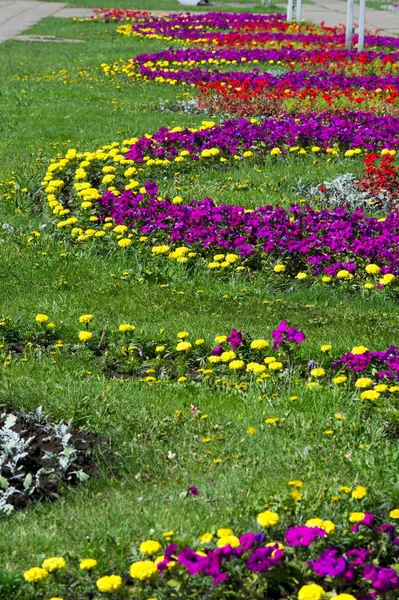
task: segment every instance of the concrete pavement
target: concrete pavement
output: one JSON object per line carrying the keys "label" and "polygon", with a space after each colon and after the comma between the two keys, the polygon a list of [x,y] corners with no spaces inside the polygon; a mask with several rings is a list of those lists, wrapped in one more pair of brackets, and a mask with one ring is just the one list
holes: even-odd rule
{"label": "concrete pavement", "polygon": [[[347,2],[339,0],[313,0],[313,4],[302,4],[302,18],[315,23],[321,23],[323,20],[327,26],[335,26],[346,23]],[[366,28],[373,31],[376,29],[380,30],[383,35],[392,35],[399,34],[399,11],[390,11],[378,10],[366,8]],[[355,3],[354,16],[354,23],[358,23],[359,5]]]}

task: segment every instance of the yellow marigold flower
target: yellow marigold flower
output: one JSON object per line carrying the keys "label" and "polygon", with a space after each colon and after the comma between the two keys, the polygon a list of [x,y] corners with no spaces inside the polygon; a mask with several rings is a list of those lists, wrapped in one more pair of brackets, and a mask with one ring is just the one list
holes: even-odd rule
{"label": "yellow marigold flower", "polygon": [[366,400],[375,401],[379,399],[380,395],[381,394],[377,391],[373,390],[367,390],[363,392],[362,392],[360,396],[362,400]]}
{"label": "yellow marigold flower", "polygon": [[310,375],[314,377],[324,377],[326,373],[324,369],[322,368],[315,368],[310,371]]}
{"label": "yellow marigold flower", "polygon": [[118,575],[112,575],[106,576],[100,578],[96,581],[96,585],[99,591],[105,593],[111,593],[118,590],[122,587],[122,578]]}
{"label": "yellow marigold flower", "polygon": [[268,366],[269,370],[276,371],[280,370],[283,368],[283,364],[282,363],[277,361],[272,361],[274,362],[270,362]]}
{"label": "yellow marigold flower", "polygon": [[321,525],[319,526],[328,534],[330,534],[334,532],[335,530],[335,525],[332,521],[328,520],[323,520]]}
{"label": "yellow marigold flower", "polygon": [[187,381],[187,377],[183,376],[180,376],[177,381],[179,382],[177,383],[182,383],[186,381]]}
{"label": "yellow marigold flower", "polygon": [[199,346],[200,345],[204,344],[205,342],[205,340],[201,338],[202,339],[199,339],[195,340],[195,345]]}
{"label": "yellow marigold flower", "polygon": [[227,336],[216,336],[214,340],[216,344],[221,344],[225,342],[226,342]]}
{"label": "yellow marigold flower", "polygon": [[228,528],[219,528],[216,533],[217,537],[219,538],[231,535],[234,535],[232,530]]}
{"label": "yellow marigold flower", "polygon": [[140,552],[146,556],[151,556],[157,553],[161,550],[162,546],[161,545],[158,541],[148,540],[149,541],[145,541],[140,544]]}
{"label": "yellow marigold flower", "polygon": [[161,345],[157,345],[159,346],[156,346],[155,351],[158,353],[160,353],[164,351],[165,350],[165,346]]}
{"label": "yellow marigold flower", "polygon": [[45,559],[42,564],[42,568],[48,571],[49,572],[51,572],[66,568],[66,562],[64,558],[62,557],[50,557],[52,558]]}
{"label": "yellow marigold flower", "polygon": [[357,355],[363,354],[368,351],[368,350],[369,349],[364,346],[358,346],[352,348],[351,353]]}
{"label": "yellow marigold flower", "polygon": [[273,156],[275,156],[281,154],[281,150],[278,148],[277,147],[273,148],[270,152],[270,155]]}
{"label": "yellow marigold flower", "polygon": [[364,284],[364,288],[367,289],[374,289],[375,287],[374,283],[368,282]]}
{"label": "yellow marigold flower", "polygon": [[250,435],[254,435],[256,430],[255,429],[254,427],[248,427],[246,431],[247,434]]}
{"label": "yellow marigold flower", "polygon": [[261,350],[266,348],[269,347],[269,342],[266,340],[260,339],[256,339],[258,340],[253,340],[251,343],[251,349],[254,349]]}
{"label": "yellow marigold flower", "polygon": [[390,518],[395,519],[399,519],[399,509],[394,509],[390,511],[389,516]]}
{"label": "yellow marigold flower", "polygon": [[323,588],[317,584],[308,584],[301,587],[298,593],[298,600],[323,600],[326,598],[326,594]]}
{"label": "yellow marigold flower", "polygon": [[200,538],[200,543],[201,545],[209,543],[211,543],[213,539],[213,535],[210,533],[204,533]]}
{"label": "yellow marigold flower", "polygon": [[86,210],[92,207],[93,205],[93,203],[89,201],[85,201],[81,203],[81,208],[85,210]]}
{"label": "yellow marigold flower", "polygon": [[212,355],[207,358],[208,362],[216,364],[217,363],[221,362],[221,360],[219,356]]}
{"label": "yellow marigold flower", "polygon": [[339,492],[345,493],[349,494],[351,492],[351,488],[347,486],[340,486],[339,488]]}
{"label": "yellow marigold flower", "polygon": [[351,496],[355,499],[361,499],[365,497],[367,492],[367,488],[364,487],[359,485],[353,490]]}
{"label": "yellow marigold flower", "polygon": [[299,280],[304,280],[309,276],[304,272],[299,272],[296,277]]}
{"label": "yellow marigold flower", "polygon": [[63,598],[59,597],[54,597],[50,598],[50,600],[63,600]]}
{"label": "yellow marigold flower", "polygon": [[236,262],[239,258],[239,256],[231,253],[232,254],[226,254],[225,259],[228,263],[232,264]]}
{"label": "yellow marigold flower", "polygon": [[337,271],[337,277],[338,279],[349,280],[353,279],[353,274],[352,274],[348,271],[344,269]]}
{"label": "yellow marigold flower", "polygon": [[306,521],[305,526],[310,527],[321,527],[322,521],[323,523],[322,519],[318,518],[313,518]]}
{"label": "yellow marigold flower", "polygon": [[90,314],[84,314],[79,317],[79,322],[83,324],[86,324],[92,322],[94,319],[94,315]]}
{"label": "yellow marigold flower", "polygon": [[40,313],[36,315],[36,319],[35,319],[37,323],[42,324],[43,324],[49,321],[49,316],[45,314],[40,314]]}
{"label": "yellow marigold flower", "polygon": [[341,593],[334,597],[334,600],[356,600],[355,596],[351,595],[353,594]]}
{"label": "yellow marigold flower", "polygon": [[89,341],[93,338],[93,334],[91,332],[85,331],[80,331],[78,335],[80,341],[85,342]]}
{"label": "yellow marigold flower", "polygon": [[303,482],[300,480],[292,480],[288,482],[288,485],[296,487],[301,487],[303,486]]}
{"label": "yellow marigold flower", "polygon": [[292,498],[296,501],[298,501],[302,498],[302,494],[299,490],[295,489],[290,494]]}
{"label": "yellow marigold flower", "polygon": [[272,424],[277,423],[280,419],[279,417],[276,417],[272,418],[267,418],[265,421],[266,424]]}
{"label": "yellow marigold flower", "polygon": [[284,272],[286,268],[285,267],[283,264],[278,264],[273,268],[274,272],[279,273]]}
{"label": "yellow marigold flower", "polygon": [[183,202],[183,198],[179,196],[175,196],[172,201],[173,204],[181,204]]}
{"label": "yellow marigold flower", "polygon": [[333,382],[338,385],[346,382],[349,379],[345,376],[338,376],[333,379]]}
{"label": "yellow marigold flower", "polygon": [[48,572],[46,569],[38,567],[34,567],[30,569],[23,572],[23,576],[26,582],[31,583],[35,583],[43,581],[48,577]]}
{"label": "yellow marigold flower", "polygon": [[133,331],[136,329],[134,325],[128,324],[124,323],[126,324],[120,324],[119,327],[119,331],[124,333]]}
{"label": "yellow marigold flower", "polygon": [[266,366],[255,362],[252,362],[247,364],[246,371],[255,373],[256,374],[266,371]]}
{"label": "yellow marigold flower", "polygon": [[229,363],[229,368],[233,370],[239,370],[244,368],[245,364],[243,360],[233,360],[233,361]]}
{"label": "yellow marigold flower", "polygon": [[217,547],[219,548],[223,547],[228,546],[235,548],[240,546],[240,543],[239,538],[233,535],[227,535],[219,538],[217,542]]}
{"label": "yellow marigold flower", "polygon": [[380,268],[378,265],[374,264],[370,264],[366,266],[366,269],[365,269],[368,274],[378,275],[380,272]]}
{"label": "yellow marigold flower", "polygon": [[224,351],[220,356],[221,363],[222,362],[229,362],[235,359],[237,355],[236,354],[234,351]]}
{"label": "yellow marigold flower", "polygon": [[152,252],[154,255],[161,254],[166,254],[168,253],[170,249],[169,246],[163,245],[159,246],[156,246],[152,247]]}
{"label": "yellow marigold flower", "polygon": [[176,347],[176,351],[180,352],[183,351],[187,351],[191,350],[192,346],[192,344],[188,342],[179,342]]}
{"label": "yellow marigold flower", "polygon": [[321,346],[321,351],[324,352],[328,352],[332,350],[332,345],[328,344],[326,344]]}
{"label": "yellow marigold flower", "polygon": [[264,359],[264,363],[267,365],[272,364],[270,363],[276,362],[276,358],[274,357],[267,357]]}
{"label": "yellow marigold flower", "polygon": [[372,386],[374,384],[373,383],[372,379],[366,377],[362,377],[357,379],[354,385],[358,388],[367,388]]}
{"label": "yellow marigold flower", "polygon": [[118,245],[123,248],[130,246],[132,244],[132,240],[128,238],[123,238],[118,241]]}
{"label": "yellow marigold flower", "polygon": [[332,279],[331,276],[323,276],[322,278],[322,282],[325,283],[330,283]]}
{"label": "yellow marigold flower", "polygon": [[387,391],[388,389],[388,385],[384,384],[379,384],[375,386],[374,389],[376,392],[380,392],[382,393]]}
{"label": "yellow marigold flower", "polygon": [[86,570],[90,570],[96,567],[98,564],[97,560],[88,558],[86,559],[82,559],[79,566],[80,566],[80,569],[84,571]]}
{"label": "yellow marigold flower", "polygon": [[168,538],[172,537],[174,535],[174,531],[167,531],[162,533],[163,537]]}
{"label": "yellow marigold flower", "polygon": [[357,523],[363,520],[365,516],[365,513],[363,512],[352,512],[349,517],[349,521],[353,523]]}
{"label": "yellow marigold flower", "polygon": [[258,514],[257,519],[258,524],[262,527],[267,527],[265,528],[276,526],[279,521],[279,515],[275,512],[268,510]]}
{"label": "yellow marigold flower", "polygon": [[185,338],[189,337],[189,333],[185,331],[181,332],[180,331],[177,335],[177,337],[181,339],[185,339]]}
{"label": "yellow marigold flower", "polygon": [[388,285],[395,279],[395,275],[388,273],[389,274],[385,274],[379,281],[380,284],[384,286],[387,285]]}

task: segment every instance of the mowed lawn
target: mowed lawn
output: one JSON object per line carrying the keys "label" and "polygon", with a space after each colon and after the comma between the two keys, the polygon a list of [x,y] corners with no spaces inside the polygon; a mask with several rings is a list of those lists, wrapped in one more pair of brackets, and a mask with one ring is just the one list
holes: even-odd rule
{"label": "mowed lawn", "polygon": [[[83,354],[0,365],[0,404],[31,410],[40,405],[57,419],[72,419],[76,425],[112,438],[113,462],[101,464],[103,476],[75,489],[64,491],[59,501],[34,505],[8,519],[0,520],[0,561],[5,568],[25,568],[49,555],[95,555],[122,569],[133,542],[153,530],[158,534],[171,529],[190,539],[218,525],[246,531],[269,498],[289,499],[289,479],[303,479],[303,503],[311,502],[314,511],[342,485],[365,484],[375,505],[386,507],[399,501],[397,439],[379,412],[361,402],[356,394],[347,395],[329,387],[311,391],[292,382],[277,395],[263,395],[254,389],[242,394],[197,383],[170,383],[155,387],[139,381],[106,378],[100,367]],[[78,315],[92,312],[96,331],[128,322],[156,337],[162,327],[172,336],[181,330],[208,341],[235,328],[270,340],[270,332],[283,319],[307,333],[305,356],[311,360],[325,343],[331,344],[338,355],[360,344],[377,351],[399,343],[397,299],[388,293],[351,293],[351,288],[304,284],[283,278],[277,288],[265,275],[221,277],[201,270],[189,275],[185,269],[125,258],[125,252],[101,255],[55,237],[53,223],[36,192],[50,159],[74,146],[83,152],[132,136],[155,132],[162,126],[194,126],[209,116],[160,111],[159,100],[185,99],[183,88],[105,79],[100,65],[163,48],[164,43],[116,37],[112,25],[46,19],[29,32],[83,40],[80,44],[8,42],[0,46],[0,199],[0,313],[22,323],[33,322],[37,313],[49,314],[62,335],[72,336],[79,330]],[[340,159],[328,164],[326,158],[270,159],[213,170],[192,171],[163,182],[165,191],[193,199],[205,196],[251,208],[261,204],[287,204],[296,200],[292,190],[300,180],[317,184],[344,172],[360,173],[361,159]],[[185,492],[192,484],[199,489],[199,497],[187,499]],[[330,516],[340,511],[339,502],[330,502]],[[273,428],[263,422],[269,417],[281,418]],[[337,420],[334,413],[344,413],[345,422]],[[32,230],[41,235],[28,243]],[[255,427],[255,435],[246,434],[248,427]]]}

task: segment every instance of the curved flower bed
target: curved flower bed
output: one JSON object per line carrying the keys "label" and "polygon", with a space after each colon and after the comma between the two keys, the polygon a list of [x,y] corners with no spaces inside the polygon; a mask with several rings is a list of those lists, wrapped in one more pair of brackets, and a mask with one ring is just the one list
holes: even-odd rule
{"label": "curved flower bed", "polygon": [[[277,43],[284,43],[289,42],[306,47],[345,47],[345,34],[342,28],[330,28],[322,26],[288,24],[285,19],[285,15],[277,14],[258,15],[246,13],[237,14],[219,13],[193,14],[178,14],[164,15],[160,17],[150,16],[127,25],[120,25],[117,30],[122,35],[137,35],[191,44],[196,43],[223,46],[237,46],[253,44],[262,45],[272,42]],[[399,48],[399,42],[397,38],[385,36],[366,35],[365,43],[367,47],[392,48]],[[102,15],[102,20],[113,20],[112,11]]]}
{"label": "curved flower bed", "polygon": [[[25,362],[41,357],[44,351],[60,360],[70,351],[79,349],[89,353],[93,362],[100,360],[100,365],[107,375],[134,377],[151,384],[160,384],[166,381],[176,381],[181,384],[188,382],[219,384],[245,391],[248,385],[259,384],[268,391],[286,389],[300,384],[303,391],[329,386],[333,388],[359,392],[362,400],[375,402],[380,399],[396,402],[399,391],[399,347],[393,345],[383,351],[371,351],[363,346],[358,346],[341,356],[334,357],[331,344],[322,344],[318,352],[310,355],[302,346],[307,337],[302,331],[283,321],[271,333],[270,342],[267,338],[255,339],[249,334],[233,329],[228,335],[217,335],[211,343],[204,338],[192,339],[188,331],[178,332],[174,339],[164,333],[156,338],[147,337],[141,329],[140,335],[136,331],[136,326],[130,323],[121,323],[116,330],[110,330],[107,341],[94,323],[94,315],[81,315],[79,321],[85,327],[71,339],[70,335],[61,340],[55,324],[50,322],[48,314],[37,314],[35,328],[31,325],[15,328],[10,318],[4,318],[1,337],[3,350],[2,363],[7,367],[22,357]],[[19,340],[19,351],[14,350],[16,338]]]}
{"label": "curved flower bed", "polygon": [[[378,116],[368,113],[356,112],[333,116],[327,113],[309,113],[295,117],[287,116],[279,119],[271,117],[264,119],[259,122],[245,119],[227,120],[218,125],[212,124],[205,128],[197,130],[177,128],[170,130],[164,127],[151,136],[143,136],[132,145],[125,158],[141,163],[150,159],[172,161],[179,157],[178,163],[188,159],[209,158],[213,156],[218,158],[231,157],[246,151],[255,152],[258,156],[275,150],[296,152],[303,148],[317,148],[328,152],[336,149],[364,150],[371,151],[386,149],[395,150],[399,145],[399,118],[388,116]],[[215,151],[208,155],[203,153],[204,149]]]}

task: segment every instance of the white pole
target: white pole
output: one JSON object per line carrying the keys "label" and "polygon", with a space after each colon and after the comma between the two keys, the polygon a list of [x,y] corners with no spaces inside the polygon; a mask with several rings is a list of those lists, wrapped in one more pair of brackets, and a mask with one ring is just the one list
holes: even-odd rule
{"label": "white pole", "polygon": [[365,25],[366,0],[360,0],[359,13],[359,22],[358,45],[358,52],[363,52],[364,50]]}
{"label": "white pole", "polygon": [[352,49],[353,27],[353,18],[354,0],[348,0],[347,5],[347,13],[346,36],[346,50],[350,50]]}
{"label": "white pole", "polygon": [[297,0],[296,7],[296,20],[299,24],[302,18],[302,0]]}
{"label": "white pole", "polygon": [[288,0],[287,13],[287,19],[288,23],[292,23],[293,17],[293,0]]}

